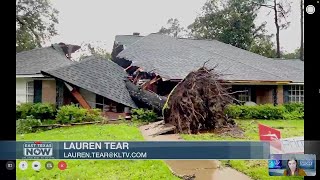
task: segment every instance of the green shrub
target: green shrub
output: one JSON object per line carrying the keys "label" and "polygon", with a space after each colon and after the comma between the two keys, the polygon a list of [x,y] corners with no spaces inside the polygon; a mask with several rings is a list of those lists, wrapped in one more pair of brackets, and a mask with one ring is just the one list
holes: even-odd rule
{"label": "green shrub", "polygon": [[102,121],[103,119],[103,117],[101,115],[101,109],[89,109],[91,110],[87,111],[85,121],[91,122],[92,121]]}
{"label": "green shrub", "polygon": [[133,109],[132,112],[132,119],[133,121],[138,120],[151,122],[156,121],[157,117],[157,115],[154,111],[145,109]]}
{"label": "green shrub", "polygon": [[287,103],[285,104],[284,105],[284,106],[287,112],[294,112],[292,111],[304,112],[304,104],[302,103]]}
{"label": "green shrub", "polygon": [[49,119],[54,119],[56,114],[56,110],[55,105],[47,103],[34,103],[36,104],[30,103],[23,103],[21,104],[16,106],[16,119],[26,119],[27,116],[32,116],[36,119],[42,119],[40,120]]}
{"label": "green shrub", "polygon": [[68,105],[60,107],[60,108],[57,112],[56,118],[57,122],[58,123],[62,124],[73,123],[83,122],[86,118],[86,115],[88,110],[83,108],[81,108],[73,104],[72,105]]}
{"label": "green shrub", "polygon": [[37,103],[32,105],[31,112],[30,112],[32,116],[33,116],[37,119],[45,120],[46,119],[54,119],[56,114],[56,110],[55,105],[47,103]]}
{"label": "green shrub", "polygon": [[262,105],[254,106],[252,107],[257,107],[257,116],[253,117],[253,119],[282,119],[285,112],[285,108],[282,106],[276,106],[269,104],[265,104],[267,105]]}
{"label": "green shrub", "polygon": [[242,109],[241,107],[243,106],[235,105],[229,105],[226,110],[226,114],[229,114],[227,115],[233,118],[237,118],[237,119],[241,117],[242,113]]}
{"label": "green shrub", "polygon": [[21,119],[26,119],[26,117],[31,115],[31,111],[33,104],[31,103],[23,103],[21,104],[16,106],[16,120]]}
{"label": "green shrub", "polygon": [[304,119],[304,112],[294,111],[290,112],[285,112],[284,115],[284,119],[293,120],[297,120]]}
{"label": "green shrub", "polygon": [[304,117],[304,111],[303,104],[299,104],[293,103],[292,104],[288,104],[275,106],[270,104],[252,106],[238,105],[229,105],[226,110],[226,114],[231,117],[233,118],[242,119],[295,119],[293,120],[299,119],[303,119]]}
{"label": "green shrub", "polygon": [[16,121],[16,133],[19,134],[31,133],[36,131],[37,130],[31,127],[36,126],[42,125],[41,124],[41,123],[40,119],[36,119],[32,116],[27,116],[26,119],[20,119]]}

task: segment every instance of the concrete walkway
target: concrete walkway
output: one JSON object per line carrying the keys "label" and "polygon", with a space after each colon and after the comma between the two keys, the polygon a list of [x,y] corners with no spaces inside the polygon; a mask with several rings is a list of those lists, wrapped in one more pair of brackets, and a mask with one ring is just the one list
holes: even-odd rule
{"label": "concrete walkway", "polygon": [[[212,160],[164,160],[174,173],[180,176],[189,175],[196,175],[195,180],[227,180],[231,179],[242,180],[251,180],[251,178],[240,172],[228,167],[221,168],[220,161]],[[165,128],[161,123],[157,122],[151,123],[140,127],[140,130],[145,140],[150,141],[184,141],[179,134],[169,134],[152,136]]]}

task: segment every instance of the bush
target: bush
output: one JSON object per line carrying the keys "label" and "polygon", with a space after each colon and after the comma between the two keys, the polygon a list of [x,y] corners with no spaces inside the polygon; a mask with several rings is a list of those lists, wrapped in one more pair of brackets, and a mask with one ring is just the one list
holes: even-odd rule
{"label": "bush", "polygon": [[32,103],[23,103],[21,104],[16,106],[16,120],[21,119],[26,119],[28,115],[29,117],[31,114],[31,110],[33,105]]}
{"label": "bush", "polygon": [[26,119],[27,116],[32,116],[36,119],[42,119],[40,120],[49,119],[54,119],[56,114],[56,110],[55,105],[47,103],[35,103],[37,104],[29,103],[23,103],[21,104],[16,106],[16,119]]}
{"label": "bush", "polygon": [[288,104],[284,104],[284,106],[287,112],[292,112],[296,111],[300,112],[304,112],[304,104],[302,103],[286,103]]}
{"label": "bush", "polygon": [[275,106],[270,104],[267,104],[263,105],[250,106],[240,105],[229,105],[226,110],[226,114],[232,118],[243,119],[299,119],[303,118],[303,112],[295,111],[291,111],[287,110],[285,106],[281,105]]}
{"label": "bush", "polygon": [[151,122],[156,121],[157,117],[157,115],[154,111],[145,109],[133,109],[132,112],[132,119],[133,121],[138,120]]}
{"label": "bush", "polygon": [[285,112],[284,115],[284,119],[293,120],[297,120],[304,119],[304,112],[294,111],[290,112]]}
{"label": "bush", "polygon": [[45,120],[46,119],[54,119],[56,114],[56,110],[55,105],[47,103],[36,103],[35,105],[34,103],[31,109],[31,112],[30,112],[32,116],[33,116],[37,119]]}
{"label": "bush", "polygon": [[85,121],[91,122],[92,121],[102,121],[103,119],[103,117],[101,115],[101,109],[92,109],[88,111],[87,110]]}
{"label": "bush", "polygon": [[41,125],[41,121],[38,119],[36,119],[32,116],[27,116],[26,119],[20,119],[16,121],[16,133],[19,134],[31,133],[36,131],[37,130],[32,128],[33,126],[37,126]]}
{"label": "bush", "polygon": [[62,124],[73,123],[83,122],[86,118],[86,115],[88,110],[86,109],[81,108],[73,104],[72,105],[68,105],[60,107],[60,108],[57,112],[56,118],[57,122],[58,123]]}
{"label": "bush", "polygon": [[260,105],[256,106],[257,108],[257,116],[253,117],[253,119],[282,119],[285,112],[285,108],[282,106],[276,106],[269,104],[265,105]]}

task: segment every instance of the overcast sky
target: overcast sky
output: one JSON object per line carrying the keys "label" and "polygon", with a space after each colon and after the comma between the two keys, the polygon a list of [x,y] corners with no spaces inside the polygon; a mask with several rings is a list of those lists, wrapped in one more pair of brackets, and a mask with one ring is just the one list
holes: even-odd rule
{"label": "overcast sky", "polygon": [[[186,27],[191,24],[200,12],[206,0],[51,0],[53,5],[59,12],[59,23],[57,26],[58,35],[53,38],[48,44],[62,42],[81,45],[84,42],[97,42],[100,46],[104,46],[108,52],[111,52],[115,36],[118,35],[132,34],[134,32],[140,32],[141,35],[147,35],[150,33],[156,32],[163,26],[164,26],[169,18],[178,18],[182,26]],[[292,22],[289,28],[280,32],[280,43],[283,50],[291,52],[300,45],[300,5],[298,0],[288,0],[292,2],[292,11],[289,16],[288,20]],[[275,33],[275,30],[272,13],[267,17],[269,10],[263,9],[259,14],[256,22],[260,23],[267,20],[267,26],[268,34]]]}

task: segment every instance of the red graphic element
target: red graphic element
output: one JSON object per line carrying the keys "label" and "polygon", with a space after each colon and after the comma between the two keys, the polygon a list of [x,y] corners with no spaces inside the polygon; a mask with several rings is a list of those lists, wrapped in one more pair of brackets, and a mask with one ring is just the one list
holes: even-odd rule
{"label": "red graphic element", "polygon": [[39,141],[35,141],[34,144],[41,144],[43,143]]}
{"label": "red graphic element", "polygon": [[58,168],[61,170],[65,170],[67,167],[67,166],[66,162],[62,161],[61,160],[58,164]]}
{"label": "red graphic element", "polygon": [[259,133],[260,141],[270,141],[270,145],[277,149],[281,150],[281,143],[280,141],[281,137],[281,133],[280,131],[270,127],[260,124],[259,125]]}

